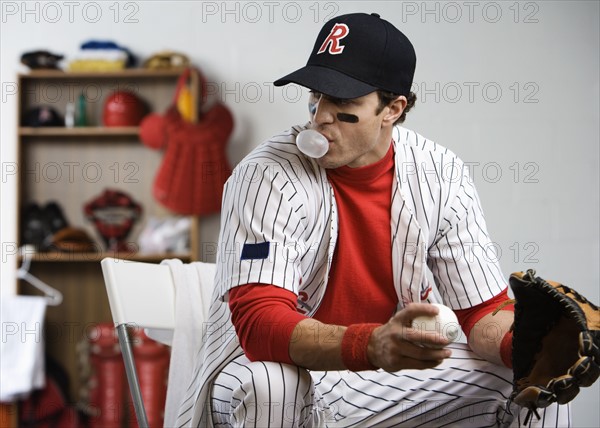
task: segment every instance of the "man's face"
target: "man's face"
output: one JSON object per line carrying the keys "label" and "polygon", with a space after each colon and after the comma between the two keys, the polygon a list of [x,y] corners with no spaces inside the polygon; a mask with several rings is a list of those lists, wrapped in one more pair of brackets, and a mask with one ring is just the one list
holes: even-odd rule
{"label": "man's face", "polygon": [[378,114],[376,114],[379,103],[379,96],[374,92],[362,97],[348,100],[336,99],[317,92],[310,92],[309,109],[311,113],[312,128],[323,134],[329,140],[329,151],[322,157],[317,159],[317,163],[324,168],[335,168],[346,165],[354,168],[371,164],[381,159],[389,148],[391,136],[391,123],[386,119],[389,114],[389,108],[385,108]]}

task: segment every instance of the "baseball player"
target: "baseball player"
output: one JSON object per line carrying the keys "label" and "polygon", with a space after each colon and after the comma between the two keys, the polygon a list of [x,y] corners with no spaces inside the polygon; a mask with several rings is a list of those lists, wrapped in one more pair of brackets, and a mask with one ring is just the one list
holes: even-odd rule
{"label": "baseball player", "polygon": [[[321,29],[306,66],[275,82],[277,86],[294,82],[310,89],[309,122],[275,136],[257,147],[237,166],[224,188],[216,283],[203,347],[177,420],[177,426],[268,426],[413,427],[450,426],[473,427],[517,425],[525,421],[533,426],[570,426],[569,407],[552,405],[542,410],[537,418],[506,402],[512,387],[510,327],[514,319],[510,304],[495,314],[491,313],[507,299],[507,285],[498,265],[484,251],[491,244],[477,194],[463,162],[449,150],[400,125],[417,99],[410,91],[417,58],[412,45],[403,33],[378,15],[356,13],[333,18]],[[451,343],[438,331],[423,332],[410,327],[417,316],[436,316],[438,309],[429,303],[443,303],[455,311],[469,344]],[[327,153],[317,159],[299,151],[295,139],[304,129],[315,129],[327,139]]]}

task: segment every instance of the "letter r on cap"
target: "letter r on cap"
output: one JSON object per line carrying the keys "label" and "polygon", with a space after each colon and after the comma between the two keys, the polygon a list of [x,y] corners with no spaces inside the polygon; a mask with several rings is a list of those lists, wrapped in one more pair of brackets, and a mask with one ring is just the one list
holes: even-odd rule
{"label": "letter r on cap", "polygon": [[344,46],[340,45],[339,41],[349,34],[349,29],[347,25],[338,23],[334,25],[330,33],[324,41],[319,50],[316,54],[320,54],[328,50],[330,54],[340,54],[344,51]]}

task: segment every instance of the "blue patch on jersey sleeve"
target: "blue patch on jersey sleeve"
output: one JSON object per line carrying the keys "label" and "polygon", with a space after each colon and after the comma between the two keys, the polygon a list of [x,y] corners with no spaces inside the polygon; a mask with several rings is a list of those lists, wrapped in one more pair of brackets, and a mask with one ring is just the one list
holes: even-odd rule
{"label": "blue patch on jersey sleeve", "polygon": [[268,257],[270,244],[269,242],[261,242],[263,243],[249,244],[244,244],[241,255],[241,260],[252,260],[265,259]]}

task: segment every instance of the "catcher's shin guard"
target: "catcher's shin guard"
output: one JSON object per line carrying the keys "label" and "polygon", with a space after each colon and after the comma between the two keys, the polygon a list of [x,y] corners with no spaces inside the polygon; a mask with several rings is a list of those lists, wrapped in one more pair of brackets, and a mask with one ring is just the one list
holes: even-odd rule
{"label": "catcher's shin guard", "polygon": [[579,388],[592,385],[600,375],[600,312],[597,306],[590,302],[574,290],[562,284],[536,277],[534,269],[511,274],[509,282],[515,297],[515,313],[512,355],[514,378],[511,400],[537,414],[536,409],[546,407],[555,402],[563,404],[572,401],[579,392]]}
{"label": "catcher's shin guard", "polygon": [[[144,402],[148,423],[151,428],[163,426],[169,366],[170,360],[170,351],[168,347],[157,342],[148,337],[141,328],[131,329],[131,336],[133,340],[133,350],[136,368],[138,375],[142,397]],[[129,425],[132,428],[137,428],[138,426],[134,410],[132,405],[128,406],[130,410]]]}
{"label": "catcher's shin guard", "polygon": [[108,428],[121,428],[125,414],[124,409],[125,370],[115,329],[112,323],[101,323],[93,327],[90,339],[90,362],[92,371],[89,396],[90,400],[90,406],[94,411],[89,420],[89,427]]}

